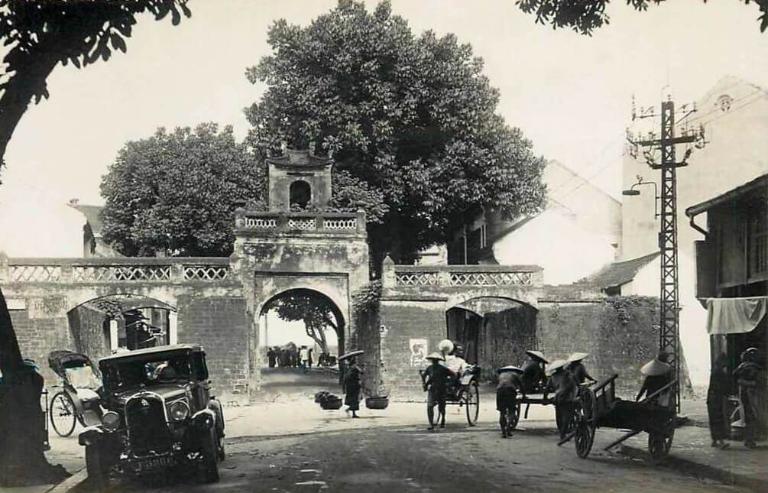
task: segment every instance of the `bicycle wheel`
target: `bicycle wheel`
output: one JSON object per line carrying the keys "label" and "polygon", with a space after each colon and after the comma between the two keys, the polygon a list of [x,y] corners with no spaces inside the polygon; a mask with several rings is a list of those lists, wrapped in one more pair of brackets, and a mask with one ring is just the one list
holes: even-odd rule
{"label": "bicycle wheel", "polygon": [[54,395],[50,405],[50,418],[52,426],[57,434],[62,437],[70,436],[74,430],[76,425],[76,413],[74,404],[69,395],[65,391],[60,391]]}

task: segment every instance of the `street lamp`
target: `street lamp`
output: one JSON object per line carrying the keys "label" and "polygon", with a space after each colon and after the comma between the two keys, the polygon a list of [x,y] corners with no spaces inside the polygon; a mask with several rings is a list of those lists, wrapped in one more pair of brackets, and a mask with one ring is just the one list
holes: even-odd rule
{"label": "street lamp", "polygon": [[628,189],[622,191],[622,195],[627,196],[638,196],[641,194],[640,190],[636,190],[635,187],[646,185],[652,185],[654,189],[654,216],[655,218],[659,217],[658,208],[658,203],[660,200],[658,193],[657,183],[653,182],[647,182],[643,180],[642,176],[636,175],[637,182]]}

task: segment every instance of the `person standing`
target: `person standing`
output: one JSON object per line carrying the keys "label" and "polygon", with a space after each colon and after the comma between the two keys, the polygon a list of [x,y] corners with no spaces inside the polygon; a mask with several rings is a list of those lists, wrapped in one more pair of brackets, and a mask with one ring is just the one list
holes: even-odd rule
{"label": "person standing", "polygon": [[[639,369],[641,373],[645,377],[641,388],[636,397],[636,401],[639,401],[643,395],[652,396],[671,382],[673,378],[673,371],[671,365],[667,363],[668,355],[664,352],[660,352],[656,359],[652,360]],[[673,401],[671,389],[667,388],[667,390],[661,392],[653,398],[653,403],[663,407],[669,407]]]}
{"label": "person standing", "polygon": [[748,448],[756,448],[755,440],[761,417],[758,400],[758,387],[760,378],[761,368],[757,363],[757,348],[749,348],[741,354],[741,363],[734,372],[734,376],[737,380],[739,388],[739,396],[744,414],[745,430],[745,446]]}
{"label": "person standing", "polygon": [[308,370],[309,360],[309,352],[306,346],[301,346],[299,353],[300,364],[301,368],[305,370],[306,371]]}
{"label": "person standing", "polygon": [[502,432],[502,438],[508,438],[507,427],[507,417],[516,412],[517,402],[517,393],[522,385],[521,380],[522,370],[515,366],[506,366],[497,370],[498,376],[498,382],[496,392],[496,399],[497,409],[500,415],[499,422]]}
{"label": "person standing", "polygon": [[358,418],[357,412],[359,409],[360,394],[362,387],[361,379],[363,372],[361,368],[357,364],[355,355],[347,358],[345,358],[347,362],[347,371],[344,378],[345,401],[344,404],[348,406],[346,413],[352,412],[352,418]]}
{"label": "person standing", "polygon": [[589,353],[585,353],[572,353],[567,360],[568,363],[565,368],[573,377],[578,385],[582,385],[588,381],[592,383],[596,383],[595,379],[589,375],[585,366],[582,361],[589,356]]}
{"label": "person standing", "polygon": [[547,370],[547,374],[549,377],[549,390],[554,392],[553,404],[555,408],[556,422],[561,440],[571,431],[576,403],[578,386],[573,376],[565,368],[567,361],[563,360],[557,360],[552,362]]}
{"label": "person standing", "polygon": [[423,389],[428,392],[427,397],[427,414],[430,425],[428,429],[433,430],[435,426],[436,422],[434,415],[434,407],[437,406],[440,419],[440,427],[445,428],[445,416],[446,398],[449,380],[453,373],[445,366],[440,363],[444,362],[444,358],[442,354],[435,352],[426,357],[431,363],[423,373]]}
{"label": "person standing", "polygon": [[267,352],[268,364],[269,368],[274,368],[276,364],[276,354],[274,348],[270,347],[269,347]]}
{"label": "person standing", "polygon": [[727,400],[729,385],[729,377],[727,367],[727,357],[723,352],[717,355],[712,366],[707,395],[707,405],[709,420],[709,426],[712,439],[711,447],[717,447],[723,449],[729,446],[724,440],[728,435]]}

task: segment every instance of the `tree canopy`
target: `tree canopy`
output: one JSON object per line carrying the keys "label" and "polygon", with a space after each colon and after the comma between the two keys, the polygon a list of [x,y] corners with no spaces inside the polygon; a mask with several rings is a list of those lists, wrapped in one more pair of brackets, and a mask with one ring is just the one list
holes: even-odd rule
{"label": "tree canopy", "polygon": [[[452,222],[468,209],[480,206],[497,208],[509,217],[536,212],[542,205],[545,193],[541,178],[544,160],[534,155],[532,148],[519,129],[509,127],[496,112],[499,95],[482,72],[483,64],[468,44],[461,44],[453,34],[440,37],[430,30],[415,36],[405,19],[392,14],[389,2],[382,2],[369,14],[362,3],[341,0],[336,8],[302,28],[279,19],[269,30],[268,41],[274,52],[246,72],[251,83],[266,82],[268,88],[261,99],[245,110],[252,127],[249,139],[255,148],[276,151],[284,140],[297,149],[315,141],[336,160],[336,178],[350,181],[345,191],[349,202],[361,202],[368,213],[370,245],[378,262],[387,251],[398,261],[410,261],[419,249],[445,241]],[[359,191],[365,183],[368,194]]]}
{"label": "tree canopy", "polygon": [[255,158],[244,144],[236,142],[231,126],[220,130],[216,124],[208,123],[194,128],[178,128],[169,133],[161,128],[152,137],[127,143],[120,151],[116,160],[102,179],[101,193],[105,200],[103,213],[103,238],[121,253],[128,256],[152,256],[159,252],[174,256],[226,256],[231,253],[233,244],[234,210],[240,203],[260,200],[263,187],[263,166],[257,166]]}
{"label": "tree canopy", "polygon": [[332,301],[322,295],[317,294],[309,290],[295,290],[287,293],[275,300],[271,306],[282,320],[291,321],[304,321],[306,334],[310,337],[320,346],[322,352],[328,353],[328,344],[325,330],[329,327],[335,330],[338,334],[339,328],[335,313],[336,309]]}
{"label": "tree canopy", "polygon": [[6,148],[19,121],[32,101],[38,102],[49,95],[45,81],[59,62],[63,65],[70,63],[79,68],[94,63],[99,59],[108,60],[113,50],[126,51],[125,39],[130,37],[138,15],[150,11],[158,20],[170,16],[173,25],[179,24],[183,15],[189,17],[191,13],[186,5],[188,0],[0,0],[0,39],[5,47],[0,82],[0,166],[3,165]]}
{"label": "tree canopy", "polygon": [[[605,11],[606,7],[610,0],[516,0],[517,5],[523,12],[536,15],[536,23],[549,24],[554,28],[569,27],[582,34],[590,35],[595,30],[609,23],[610,18]],[[756,3],[761,13],[758,18],[760,22],[760,31],[764,32],[768,26],[768,0],[743,0],[744,4]],[[626,4],[631,6],[638,11],[646,11],[651,4],[659,4],[667,0],[626,0]],[[705,4],[707,0],[702,0]]]}

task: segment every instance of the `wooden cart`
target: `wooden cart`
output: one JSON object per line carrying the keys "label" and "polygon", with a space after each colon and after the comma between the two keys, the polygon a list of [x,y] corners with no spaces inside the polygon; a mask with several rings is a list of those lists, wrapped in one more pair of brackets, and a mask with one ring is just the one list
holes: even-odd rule
{"label": "wooden cart", "polygon": [[[648,433],[648,448],[653,461],[659,461],[668,455],[673,440],[676,421],[675,401],[673,391],[676,380],[671,382],[639,402],[627,401],[617,398],[615,394],[615,381],[618,375],[613,376],[593,387],[581,389],[575,415],[574,429],[557,444],[561,445],[574,438],[577,455],[581,458],[587,458],[592,448],[596,429],[602,427],[626,430],[624,435],[604,448],[608,450],[642,432]],[[665,404],[660,404],[659,399],[665,393],[669,394]]]}

